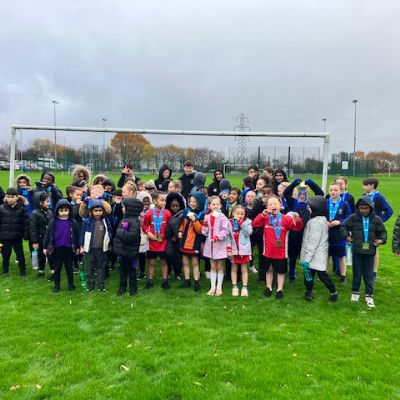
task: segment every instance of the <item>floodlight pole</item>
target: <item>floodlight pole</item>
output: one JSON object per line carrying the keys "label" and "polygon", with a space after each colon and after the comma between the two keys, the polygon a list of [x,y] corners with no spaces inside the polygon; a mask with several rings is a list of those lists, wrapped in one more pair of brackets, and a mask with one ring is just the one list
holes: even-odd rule
{"label": "floodlight pole", "polygon": [[323,164],[322,185],[322,189],[326,194],[327,186],[328,169],[329,159],[329,153],[330,141],[330,137],[329,135],[324,137],[324,144],[323,151],[324,149],[323,156]]}
{"label": "floodlight pole", "polygon": [[357,175],[356,174],[356,142],[357,122],[357,104],[358,100],[356,99],[352,100],[352,102],[354,105],[354,126],[353,145],[353,176]]}
{"label": "floodlight pole", "polygon": [[[55,167],[56,172],[57,170],[57,131],[58,130],[54,129],[54,153]],[[53,114],[54,128],[55,128],[57,124],[56,119],[56,105],[59,104],[59,101],[54,100],[52,101],[53,105]]]}

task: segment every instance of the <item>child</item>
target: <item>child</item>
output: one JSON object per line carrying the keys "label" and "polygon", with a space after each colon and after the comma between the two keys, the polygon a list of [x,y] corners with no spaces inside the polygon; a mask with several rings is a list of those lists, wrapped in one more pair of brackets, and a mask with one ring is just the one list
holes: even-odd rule
{"label": "child", "polygon": [[139,254],[140,238],[140,225],[139,216],[143,208],[143,203],[135,198],[131,197],[123,200],[123,211],[124,215],[116,231],[113,243],[113,252],[120,257],[120,281],[119,285],[118,296],[124,295],[126,291],[128,281],[129,279],[129,289],[131,297],[137,295],[137,280],[136,276],[137,260]]}
{"label": "child", "polygon": [[171,213],[165,209],[166,199],[166,195],[162,192],[156,191],[152,196],[155,207],[147,211],[143,220],[143,229],[149,239],[149,250],[147,253],[147,259],[149,260],[148,279],[145,288],[149,289],[153,287],[153,283],[155,264],[156,259],[160,260],[161,269],[163,281],[161,286],[164,290],[170,288],[168,280],[168,269],[165,252],[167,243],[166,234],[167,225],[171,217]]}
{"label": "child", "polygon": [[210,213],[205,215],[203,224],[202,233],[206,238],[203,255],[211,259],[211,266],[210,279],[211,287],[207,294],[211,296],[222,296],[222,287],[224,275],[224,261],[227,257],[227,253],[226,240],[230,233],[230,224],[228,219],[221,211],[221,199],[217,196],[211,196],[208,200]]}
{"label": "child", "polygon": [[261,191],[265,186],[270,184],[270,182],[268,178],[264,176],[260,176],[257,180],[255,188],[255,192],[257,197],[261,196],[262,192]]}
{"label": "child", "polygon": [[237,277],[239,265],[241,270],[241,277],[243,285],[240,293],[242,297],[248,297],[248,290],[247,286],[248,282],[248,273],[247,269],[251,259],[252,249],[250,239],[252,232],[252,221],[246,217],[246,208],[241,205],[236,205],[233,211],[233,219],[230,221],[231,225],[231,234],[228,240],[227,251],[228,256],[232,257],[231,277],[232,285],[232,296],[237,297],[239,294],[239,290],[237,284]]}
{"label": "child", "polygon": [[[82,222],[82,218],[79,214],[79,212],[82,196],[82,189],[75,186],[70,185],[66,187],[67,199],[72,206],[73,216],[74,220],[78,223],[78,231],[81,232]],[[75,253],[73,262],[74,264],[74,272],[78,273],[80,270],[80,266],[79,266],[82,261],[82,254],[76,255]]]}
{"label": "child", "polygon": [[129,197],[136,197],[137,193],[137,189],[135,184],[133,183],[126,183],[122,188],[122,195],[123,199],[125,199]]}
{"label": "child", "polygon": [[73,213],[71,204],[65,199],[61,199],[56,205],[54,211],[54,215],[49,223],[43,245],[43,251],[44,255],[54,256],[54,285],[53,292],[57,294],[60,290],[61,272],[63,264],[67,273],[68,287],[69,292],[75,290],[73,279],[73,270],[72,266],[73,260],[73,255],[79,253],[79,237],[78,226],[76,222],[73,218]]}
{"label": "child", "polygon": [[289,212],[289,207],[288,203],[286,199],[283,195],[285,190],[290,184],[289,182],[284,181],[277,186],[277,195],[281,198],[282,204],[282,208],[281,212],[285,214]]}
{"label": "child", "polygon": [[145,189],[148,193],[152,194],[157,190],[155,185],[154,182],[155,181],[150,180],[145,183]]}
{"label": "child", "polygon": [[182,257],[179,251],[179,240],[178,236],[179,232],[179,228],[182,222],[184,215],[185,203],[183,197],[178,193],[169,193],[166,197],[166,208],[172,215],[167,227],[167,238],[168,240],[166,249],[166,253],[168,261],[168,270],[170,275],[173,268],[175,276],[177,280],[182,280]]}
{"label": "child", "polygon": [[196,192],[202,191],[202,190],[205,186],[206,176],[205,174],[200,172],[196,172],[194,175],[193,180],[193,186],[189,194],[190,195],[191,195]]}
{"label": "child", "polygon": [[138,193],[144,191],[145,191],[145,184],[146,182],[142,179],[138,181],[136,185],[137,187],[137,191]]}
{"label": "child", "polygon": [[245,200],[246,206],[246,210],[251,210],[253,207],[254,201],[256,197],[256,193],[253,191],[249,191],[246,195]]}
{"label": "child", "polygon": [[334,268],[334,272],[340,276],[340,283],[346,283],[346,262],[345,258],[346,252],[345,248],[346,244],[340,233],[340,225],[350,216],[351,212],[349,205],[346,201],[341,200],[340,193],[341,189],[339,183],[332,183],[329,188],[329,197],[327,201],[327,209],[329,233],[329,254],[332,258]]}
{"label": "child", "polygon": [[[37,251],[38,255],[38,262],[39,266],[38,277],[45,277],[45,272],[46,258],[43,252],[43,244],[46,233],[46,229],[53,215],[49,208],[50,204],[50,199],[48,194],[42,191],[40,192],[35,192],[32,198],[34,209],[30,216],[29,227],[29,234],[31,246],[33,250]],[[51,267],[52,274],[55,273],[51,265]]]}
{"label": "child", "polygon": [[224,200],[222,195],[221,203],[222,207],[221,206],[221,210],[228,219],[232,219],[232,212],[235,206],[239,204],[240,199],[240,189],[236,187],[232,187],[229,192],[229,196],[228,198]]}
{"label": "child", "polygon": [[354,213],[355,205],[354,197],[347,191],[347,187],[348,181],[346,177],[340,176],[334,181],[339,184],[341,189],[341,193],[340,194],[341,200],[346,201],[349,205],[351,212]]}
{"label": "child", "polygon": [[36,189],[33,191],[40,191],[42,190],[49,194],[50,194],[50,209],[53,211],[58,201],[63,198],[61,191],[59,190],[55,184],[55,179],[54,175],[48,172],[43,172],[41,176],[41,178],[40,182],[36,182]]}
{"label": "child", "polygon": [[253,220],[253,227],[258,227],[263,228],[264,250],[263,254],[266,258],[266,289],[263,296],[270,297],[272,294],[272,286],[274,271],[277,271],[277,291],[275,297],[277,299],[283,299],[283,290],[285,275],[287,271],[287,255],[286,239],[289,231],[301,231],[303,228],[303,222],[298,213],[294,212],[285,215],[281,213],[282,204],[279,197],[274,195],[268,198],[267,204],[267,208]]}
{"label": "child", "polygon": [[287,176],[285,171],[281,169],[277,169],[273,175],[273,178],[271,178],[271,183],[273,187],[274,193],[278,195],[282,198],[279,194],[278,189],[279,191],[279,185],[286,183],[288,184],[286,187],[289,185],[288,180]]}
{"label": "child", "polygon": [[106,213],[106,215],[110,215],[111,213],[111,206],[104,198],[104,189],[102,185],[100,184],[96,184],[91,187],[90,192],[90,196],[85,197],[85,198],[80,204],[79,211],[79,215],[83,218],[85,218],[89,216],[88,208],[93,200],[97,200],[101,201],[102,204]]}
{"label": "child", "polygon": [[329,233],[328,222],[326,216],[326,199],[322,196],[317,196],[307,201],[311,211],[311,216],[304,230],[300,259],[304,272],[304,283],[306,287],[305,299],[308,301],[313,301],[313,293],[314,277],[317,274],[320,281],[326,286],[330,293],[328,301],[335,302],[339,299],[335,286],[327,272],[328,263]]}
{"label": "child", "polygon": [[[393,212],[392,208],[388,203],[383,195],[377,191],[377,189],[379,182],[376,178],[370,177],[363,180],[363,189],[366,195],[370,197],[374,207],[374,211],[377,216],[381,218],[384,223],[392,216]],[[379,266],[379,253],[377,248],[375,256],[374,263],[374,280],[376,280],[377,271]]]}
{"label": "child", "polygon": [[104,206],[100,200],[94,200],[90,202],[89,211],[89,217],[84,220],[81,231],[80,238],[80,250],[81,254],[85,252],[87,254],[88,266],[87,276],[88,280],[88,290],[93,291],[96,283],[95,272],[97,272],[97,283],[98,291],[105,292],[106,290],[104,282],[105,278],[106,270],[107,253],[110,245],[112,228],[107,218],[106,218]]}
{"label": "child", "polygon": [[[300,178],[296,178],[284,191],[282,196],[285,198],[288,210],[299,214],[305,226],[310,216],[307,204],[309,194],[307,188],[311,188],[315,195],[325,195],[322,190],[313,180],[309,179],[304,182],[305,185],[300,185],[302,181]],[[289,258],[289,282],[294,283],[296,279],[296,263],[300,255],[303,237],[303,233],[302,229],[297,231],[290,231],[289,236],[288,250]],[[294,191],[297,186],[299,186],[297,190],[297,196],[294,198]]]}
{"label": "child", "polygon": [[182,187],[182,191],[181,192],[186,201],[186,198],[187,200],[189,194],[192,189],[194,184],[193,183],[194,174],[193,169],[194,169],[194,165],[192,161],[186,160],[188,161],[185,161],[183,166],[184,174],[178,179],[181,183]]}
{"label": "child", "polygon": [[195,192],[190,195],[187,207],[184,212],[184,217],[179,228],[178,238],[180,239],[179,249],[182,254],[183,270],[185,279],[181,287],[183,288],[187,288],[191,286],[190,275],[190,261],[192,261],[194,282],[194,291],[200,291],[200,281],[199,258],[200,249],[201,245],[202,223],[204,219],[204,213],[206,201],[206,197],[203,193]]}
{"label": "child", "polygon": [[222,170],[220,169],[216,169],[214,173],[214,177],[213,181],[208,187],[208,196],[217,195],[219,195],[221,191],[220,186],[221,181],[225,178]]}
{"label": "child", "polygon": [[254,164],[255,165],[251,165],[248,169],[248,175],[252,180],[252,184],[248,186],[250,186],[254,189],[256,185],[257,179],[258,181],[259,175],[258,166]]}
{"label": "child", "polygon": [[375,307],[373,293],[374,275],[373,277],[374,257],[378,246],[386,243],[387,235],[382,219],[375,214],[372,199],[368,196],[362,196],[356,204],[356,211],[342,224],[341,233],[348,243],[352,243],[352,259],[353,277],[351,301],[358,302],[360,295],[361,276],[365,284],[365,300],[368,307]]}
{"label": "child", "polygon": [[14,188],[9,188],[6,192],[4,199],[4,203],[0,206],[0,241],[3,245],[2,249],[3,267],[3,274],[9,274],[9,263],[12,250],[13,248],[18,261],[20,276],[26,276],[26,269],[25,258],[23,248],[23,239],[28,239],[29,229],[29,218],[26,209],[27,202],[23,197],[18,195],[18,191]]}
{"label": "child", "polygon": [[33,191],[31,188],[31,180],[28,175],[22,174],[16,178],[17,188],[18,194],[22,196],[26,199],[28,203],[26,207],[26,209],[29,216],[32,212],[34,207],[33,208],[32,199]]}
{"label": "child", "polygon": [[139,250],[139,254],[138,259],[140,272],[137,276],[137,280],[141,280],[146,278],[145,270],[146,262],[146,256],[148,249],[148,239],[147,235],[143,230],[143,221],[145,213],[150,209],[151,203],[151,195],[146,191],[142,191],[137,194],[137,199],[143,202],[143,208],[140,214],[140,238],[141,238]]}
{"label": "child", "polygon": [[172,174],[172,170],[171,169],[168,165],[164,164],[160,169],[159,172],[158,177],[154,182],[156,189],[156,190],[165,192],[166,187],[165,182],[166,180],[170,180]]}
{"label": "child", "polygon": [[[254,190],[253,182],[253,178],[249,177],[251,176],[247,176],[243,178],[242,183],[243,190],[240,192],[240,196],[239,200],[241,204],[244,204],[244,200],[246,195],[248,191],[253,190]],[[258,179],[257,177],[257,179],[256,182]]]}
{"label": "child", "polygon": [[392,249],[393,253],[397,256],[400,256],[400,215],[399,215],[396,220],[394,225],[392,243]]}
{"label": "child", "polygon": [[[112,239],[114,239],[116,232],[118,226],[123,217],[122,202],[122,189],[116,189],[112,194],[112,205],[111,203],[112,210],[110,216],[110,221],[112,229]],[[114,269],[117,257],[111,248],[110,263],[110,270]],[[113,240],[110,245],[113,247]]]}
{"label": "child", "polygon": [[112,198],[112,192],[116,190],[116,187],[114,181],[108,178],[102,182],[102,185],[104,189],[103,198],[110,204],[111,204]]}

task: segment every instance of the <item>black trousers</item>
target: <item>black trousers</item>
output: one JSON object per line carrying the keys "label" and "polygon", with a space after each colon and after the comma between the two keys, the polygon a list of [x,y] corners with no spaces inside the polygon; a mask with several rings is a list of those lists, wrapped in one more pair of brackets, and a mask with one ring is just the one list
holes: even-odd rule
{"label": "black trousers", "polygon": [[365,285],[365,291],[366,295],[373,296],[373,286],[374,280],[373,273],[374,259],[374,255],[367,255],[357,254],[353,253],[353,263],[352,267],[353,271],[352,290],[354,292],[359,292],[361,283],[361,278],[363,278]]}
{"label": "black trousers", "polygon": [[23,248],[23,241],[22,237],[17,239],[13,239],[5,240],[7,239],[2,240],[3,247],[2,251],[3,265],[3,272],[9,272],[9,265],[12,249],[14,249],[19,265],[20,272],[25,272],[26,268],[26,264],[25,259]]}
{"label": "black trousers", "polygon": [[146,252],[144,253],[139,253],[139,255],[138,259],[140,272],[143,273],[145,272],[146,260]]}
{"label": "black trousers", "polygon": [[56,287],[60,287],[61,275],[62,267],[64,264],[67,276],[68,285],[73,285],[73,249],[70,247],[66,247],[56,247],[54,251],[54,282]]}
{"label": "black trousers", "polygon": [[322,283],[326,286],[330,293],[335,293],[336,289],[335,285],[327,272],[328,271],[320,271],[312,269],[310,269],[312,276],[313,279],[310,281],[306,281],[304,278],[304,282],[306,287],[307,292],[311,293],[313,289],[314,283],[314,278],[317,273],[318,277]]}
{"label": "black trousers", "polygon": [[180,276],[182,273],[182,257],[180,252],[179,251],[178,247],[178,243],[172,242],[172,246],[171,247],[172,251],[171,254],[167,254],[168,273],[169,275],[173,269],[174,273],[175,277]]}
{"label": "black trousers", "polygon": [[261,229],[257,229],[251,236],[251,242],[252,248],[256,246],[257,246],[258,252],[258,277],[259,281],[266,282],[267,261],[263,254],[264,250],[264,243],[263,232]]}
{"label": "black trousers", "polygon": [[125,290],[126,290],[128,281],[129,279],[129,285],[130,293],[137,293],[137,285],[136,268],[133,267],[133,261],[137,262],[136,258],[122,256],[120,259],[120,283],[119,288]]}
{"label": "black trousers", "polygon": [[107,257],[106,252],[104,252],[102,248],[92,248],[87,255],[88,265],[87,277],[88,279],[88,286],[90,290],[94,289],[96,281],[95,273],[97,270],[97,286],[100,290],[104,288],[106,261]]}

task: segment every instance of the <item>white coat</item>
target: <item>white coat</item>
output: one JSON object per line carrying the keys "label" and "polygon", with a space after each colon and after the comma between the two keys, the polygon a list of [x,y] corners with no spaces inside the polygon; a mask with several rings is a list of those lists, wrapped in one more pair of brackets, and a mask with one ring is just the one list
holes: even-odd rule
{"label": "white coat", "polygon": [[326,271],[328,266],[329,246],[328,240],[329,232],[328,222],[325,216],[317,216],[309,220],[304,230],[300,259],[303,262],[310,262],[310,268],[319,271]]}

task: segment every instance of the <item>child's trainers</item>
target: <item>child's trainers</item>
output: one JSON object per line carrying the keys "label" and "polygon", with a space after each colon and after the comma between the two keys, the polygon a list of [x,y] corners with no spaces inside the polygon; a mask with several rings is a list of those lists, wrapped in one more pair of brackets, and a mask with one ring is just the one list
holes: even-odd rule
{"label": "child's trainers", "polygon": [[145,286],[145,289],[151,289],[153,286],[153,281],[150,279],[148,279]]}
{"label": "child's trainers", "polygon": [[332,293],[331,293],[328,299],[329,302],[337,302],[338,300],[338,293],[336,292]]}
{"label": "child's trainers", "polygon": [[243,286],[241,292],[241,297],[248,297],[249,293],[248,295],[248,291],[247,286]]}
{"label": "child's trainers", "polygon": [[258,271],[254,265],[252,265],[251,267],[250,265],[249,271],[255,274],[259,273],[258,272]]}
{"label": "child's trainers", "polygon": [[74,285],[73,284],[69,284],[68,287],[68,291],[75,291],[76,289]]}
{"label": "child's trainers", "polygon": [[366,296],[365,299],[366,302],[368,307],[372,308],[376,307],[375,306],[374,300],[372,296]]}
{"label": "child's trainers", "polygon": [[199,281],[195,281],[194,284],[194,286],[193,287],[195,292],[197,292],[201,290],[201,286]]}
{"label": "child's trainers", "polygon": [[233,285],[232,292],[232,296],[236,297],[239,296],[239,290],[236,284],[234,287]]}
{"label": "child's trainers", "polygon": [[208,296],[214,296],[216,291],[216,290],[215,288],[211,288],[207,293]]}
{"label": "child's trainers", "polygon": [[312,301],[314,297],[313,298],[313,293],[311,292],[306,292],[305,295],[305,300],[310,301]]}
{"label": "child's trainers", "polygon": [[169,281],[167,279],[163,281],[161,286],[162,288],[163,289],[168,290],[166,289],[170,289]]}
{"label": "child's trainers", "polygon": [[52,290],[53,293],[57,293],[60,292],[60,286],[54,286]]}
{"label": "child's trainers", "polygon": [[137,275],[137,280],[141,280],[146,278],[146,274],[144,272],[140,272],[138,276]]}
{"label": "child's trainers", "polygon": [[264,296],[267,297],[271,297],[272,293],[272,290],[271,289],[267,287],[264,292]]}
{"label": "child's trainers", "polygon": [[180,288],[190,288],[191,286],[191,280],[189,279],[185,279],[181,285],[180,284]]}
{"label": "child's trainers", "polygon": [[276,293],[275,298],[277,300],[279,300],[283,298],[284,296],[283,292],[282,290],[278,290]]}
{"label": "child's trainers", "polygon": [[356,292],[352,293],[351,297],[351,301],[354,302],[358,302],[360,297],[360,294],[358,293],[354,293]]}

